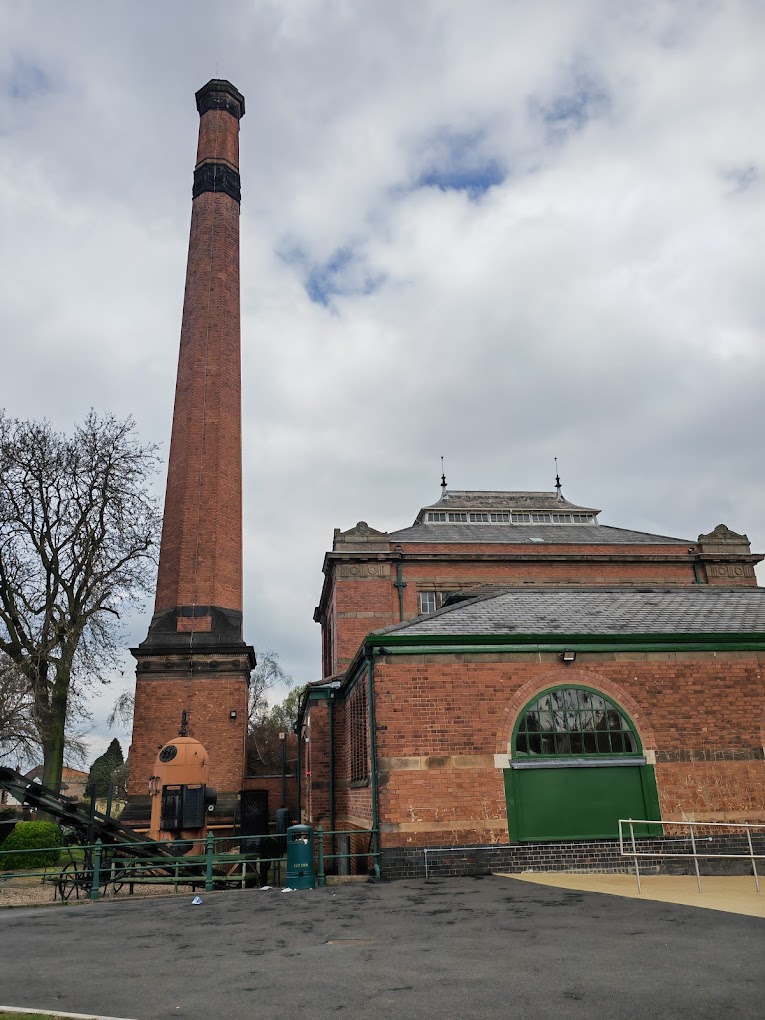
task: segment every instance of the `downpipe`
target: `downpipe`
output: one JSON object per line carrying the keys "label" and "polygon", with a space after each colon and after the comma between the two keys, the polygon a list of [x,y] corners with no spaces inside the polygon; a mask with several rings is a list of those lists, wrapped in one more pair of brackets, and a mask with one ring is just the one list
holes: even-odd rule
{"label": "downpipe", "polygon": [[368,708],[370,739],[370,771],[373,849],[375,854],[374,861],[374,870],[375,878],[380,878],[380,866],[379,862],[380,846],[378,795],[375,710],[374,689],[374,675],[373,652],[365,648],[365,655],[367,666],[368,692]]}

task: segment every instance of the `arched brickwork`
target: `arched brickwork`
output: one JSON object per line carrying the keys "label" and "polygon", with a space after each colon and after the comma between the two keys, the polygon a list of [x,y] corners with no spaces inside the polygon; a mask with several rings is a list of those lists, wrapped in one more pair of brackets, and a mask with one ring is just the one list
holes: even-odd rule
{"label": "arched brickwork", "polygon": [[547,688],[581,685],[600,691],[625,710],[636,728],[644,751],[655,750],[656,744],[651,726],[641,709],[630,695],[619,685],[602,675],[577,667],[559,667],[533,678],[517,690],[501,713],[496,739],[496,754],[508,754],[514,726],[520,713],[527,704]]}

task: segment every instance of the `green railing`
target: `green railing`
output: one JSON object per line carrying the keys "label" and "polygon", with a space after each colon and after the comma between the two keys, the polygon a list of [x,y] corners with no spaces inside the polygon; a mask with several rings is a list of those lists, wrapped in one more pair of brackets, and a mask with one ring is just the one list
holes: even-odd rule
{"label": "green railing", "polygon": [[[273,872],[275,884],[280,884],[285,858],[283,853],[278,856],[266,856],[250,848],[256,836],[217,837],[209,832],[204,840],[172,840],[173,856],[150,853],[158,846],[155,840],[116,845],[103,844],[99,839],[94,844],[67,846],[43,851],[39,849],[0,851],[0,882],[39,878],[42,883],[52,883],[62,899],[99,899],[105,895],[115,895],[127,885],[131,894],[136,885],[173,885],[175,893],[183,886],[210,891],[221,888],[259,884],[261,875]],[[325,831],[320,827],[315,830],[314,852],[317,884],[322,887],[326,881],[327,862],[359,858],[376,859],[378,855],[371,850],[354,853],[327,853],[326,840],[341,836],[371,836],[370,830],[343,830]],[[57,862],[44,867],[4,870],[3,862],[11,856],[23,857],[42,853],[58,854]],[[284,846],[284,836],[272,835],[270,839],[277,839]]]}
{"label": "green railing", "polygon": [[325,846],[325,839],[330,838],[330,846],[334,845],[334,838],[338,836],[372,836],[374,830],[323,830],[320,826],[315,830],[317,854],[317,885],[321,886],[325,885],[325,861],[332,861],[349,860],[359,858],[373,859],[379,865],[379,853],[371,850],[371,838],[369,850],[360,852],[343,854],[339,853],[326,853]]}

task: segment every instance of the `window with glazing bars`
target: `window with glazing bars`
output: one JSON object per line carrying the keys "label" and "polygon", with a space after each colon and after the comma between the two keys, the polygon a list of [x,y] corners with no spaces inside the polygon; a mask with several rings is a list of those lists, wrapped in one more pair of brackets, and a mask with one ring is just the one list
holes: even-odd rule
{"label": "window with glazing bars", "polygon": [[441,608],[451,592],[421,591],[418,592],[419,606],[419,613],[422,615],[432,613]]}
{"label": "window with glazing bars", "polygon": [[350,696],[349,703],[350,764],[350,778],[352,782],[359,782],[368,778],[367,710],[366,688],[362,682],[357,684]]}
{"label": "window with glazing bars", "polygon": [[527,706],[521,718],[515,737],[515,754],[521,756],[588,756],[634,754],[639,753],[639,744],[631,724],[618,707],[601,695],[585,688],[569,687],[547,692]]}

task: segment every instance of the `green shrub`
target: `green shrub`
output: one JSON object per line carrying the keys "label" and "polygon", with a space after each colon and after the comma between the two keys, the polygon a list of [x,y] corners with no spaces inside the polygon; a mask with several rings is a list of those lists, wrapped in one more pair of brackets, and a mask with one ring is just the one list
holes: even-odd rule
{"label": "green shrub", "polygon": [[58,826],[52,822],[44,821],[23,821],[18,823],[2,845],[2,851],[38,851],[19,853],[0,853],[0,870],[21,870],[42,868],[56,864],[59,858],[60,848],[63,844],[62,834]]}

